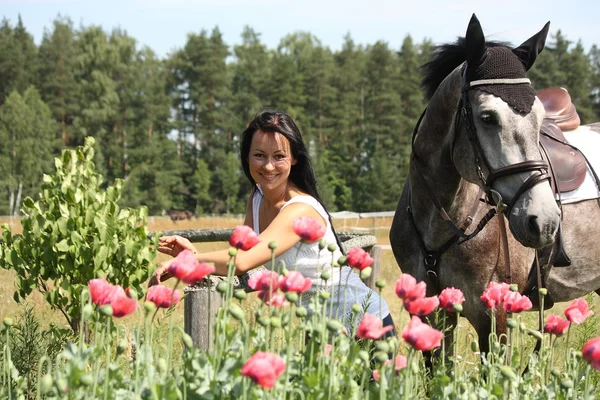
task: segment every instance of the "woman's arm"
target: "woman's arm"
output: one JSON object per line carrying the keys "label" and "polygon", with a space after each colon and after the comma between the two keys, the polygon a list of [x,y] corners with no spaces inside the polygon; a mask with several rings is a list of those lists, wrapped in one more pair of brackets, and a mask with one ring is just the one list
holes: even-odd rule
{"label": "woman's arm", "polygon": [[[301,216],[309,216],[325,224],[323,219],[314,208],[309,205],[302,203],[294,203],[282,209],[277,216],[265,230],[258,236],[262,241],[246,252],[239,250],[236,257],[236,274],[242,274],[252,269],[259,267],[267,262],[271,261],[272,255],[269,243],[274,242],[278,245],[274,251],[276,257],[293,247],[301,239],[293,230],[293,224],[296,219]],[[227,275],[227,264],[229,260],[228,249],[219,251],[197,254],[197,259],[204,262],[214,263],[216,275]]]}
{"label": "woman's arm", "polygon": [[[274,251],[276,257],[293,247],[301,238],[293,231],[293,223],[299,216],[308,216],[313,218],[325,225],[326,223],[314,208],[304,203],[294,203],[282,209],[273,221],[258,237],[263,240],[248,251],[238,250],[235,263],[236,267],[235,274],[239,275],[262,265],[271,260],[272,256],[269,242],[274,242],[278,245]],[[196,258],[202,262],[213,263],[215,267],[214,275],[226,276],[229,259],[229,249],[204,253],[197,253]],[[188,249],[192,251],[196,251],[194,246],[185,238],[178,236],[172,236],[167,239],[171,242],[164,246],[173,248],[173,253],[179,253],[174,249]],[[160,265],[161,273],[165,272],[172,259]],[[165,249],[164,253],[169,254]]]}

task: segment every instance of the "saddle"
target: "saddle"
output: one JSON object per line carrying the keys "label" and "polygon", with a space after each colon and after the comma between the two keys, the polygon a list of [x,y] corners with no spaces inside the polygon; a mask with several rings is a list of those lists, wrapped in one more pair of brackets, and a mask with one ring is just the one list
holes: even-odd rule
{"label": "saddle", "polygon": [[569,145],[559,126],[552,120],[548,119],[544,119],[540,132],[540,144],[543,150],[542,154],[550,166],[552,179],[551,182],[553,190],[556,194],[574,190],[580,187],[584,181],[586,176],[586,160],[583,154],[573,146]]}
{"label": "saddle", "polygon": [[[548,88],[538,92],[537,95],[544,105],[546,112],[540,131],[540,146],[542,150],[542,156],[549,164],[553,192],[560,198],[560,193],[574,190],[580,187],[585,180],[587,169],[587,161],[584,155],[576,148],[568,143],[562,131],[576,130],[580,124],[580,119],[566,89],[562,88]],[[541,261],[540,265],[549,265],[542,274],[542,286],[545,286],[545,278],[551,267],[565,267],[571,265],[571,260],[566,252],[562,238],[562,226],[560,226],[553,246],[538,250],[538,257]],[[534,306],[538,307],[536,266],[535,262],[530,271],[525,293],[531,299]],[[549,309],[554,303],[551,296],[547,296],[544,308]]]}
{"label": "saddle", "polygon": [[543,104],[546,112],[545,118],[555,122],[561,130],[566,131],[575,130],[580,124],[580,118],[568,92],[565,88],[559,87],[554,87],[541,90],[537,92],[537,96]]}

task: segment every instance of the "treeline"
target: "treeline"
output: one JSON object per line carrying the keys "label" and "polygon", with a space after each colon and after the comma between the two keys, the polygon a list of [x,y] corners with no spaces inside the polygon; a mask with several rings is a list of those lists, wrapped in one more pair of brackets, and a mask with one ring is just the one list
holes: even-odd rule
{"label": "treeline", "polygon": [[[62,149],[82,145],[86,135],[96,137],[96,167],[109,184],[118,178],[125,181],[122,206],[147,205],[153,215],[170,208],[194,210],[200,214],[244,212],[249,187],[238,163],[239,136],[249,121],[261,109],[276,108],[291,113],[303,131],[313,157],[322,195],[331,210],[377,211],[394,209],[407,173],[412,129],[425,105],[420,89],[420,67],[429,57],[433,44],[427,40],[417,44],[407,35],[400,49],[392,49],[384,41],[364,46],[355,43],[348,34],[340,51],[332,51],[310,33],[300,32],[284,36],[275,50],[267,48],[256,31],[246,26],[239,43],[232,46],[224,42],[219,28],[189,34],[185,46],[161,60],[149,47],[141,48],[134,38],[118,28],[109,33],[97,26],[75,28],[68,18],[58,17],[37,46],[20,17],[16,24],[4,19],[0,28],[0,215],[18,214],[24,196],[37,197],[44,173],[54,172],[53,159]],[[571,43],[559,30],[551,36],[530,75],[537,89],[561,85],[569,89],[584,123],[600,120],[600,52],[595,45],[587,54],[581,43]]]}

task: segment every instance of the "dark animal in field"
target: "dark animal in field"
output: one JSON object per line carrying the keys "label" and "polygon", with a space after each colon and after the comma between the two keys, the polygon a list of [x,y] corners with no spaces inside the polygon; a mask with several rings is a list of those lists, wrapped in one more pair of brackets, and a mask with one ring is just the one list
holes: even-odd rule
{"label": "dark animal in field", "polygon": [[162,215],[166,215],[170,217],[173,222],[179,221],[182,220],[188,220],[194,218],[192,217],[197,218],[198,215],[194,212],[187,210],[174,210],[172,209],[168,210],[164,210]]}

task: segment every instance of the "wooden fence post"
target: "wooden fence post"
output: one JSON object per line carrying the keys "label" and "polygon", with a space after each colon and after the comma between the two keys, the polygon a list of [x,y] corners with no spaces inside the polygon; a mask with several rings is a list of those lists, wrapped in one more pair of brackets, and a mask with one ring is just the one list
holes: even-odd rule
{"label": "wooden fence post", "polygon": [[213,348],[214,344],[214,324],[217,313],[222,304],[222,299],[221,294],[216,291],[217,277],[209,277],[193,286],[189,286],[183,289],[185,294],[184,303],[184,331],[191,336],[194,345],[203,350],[208,350]]}

